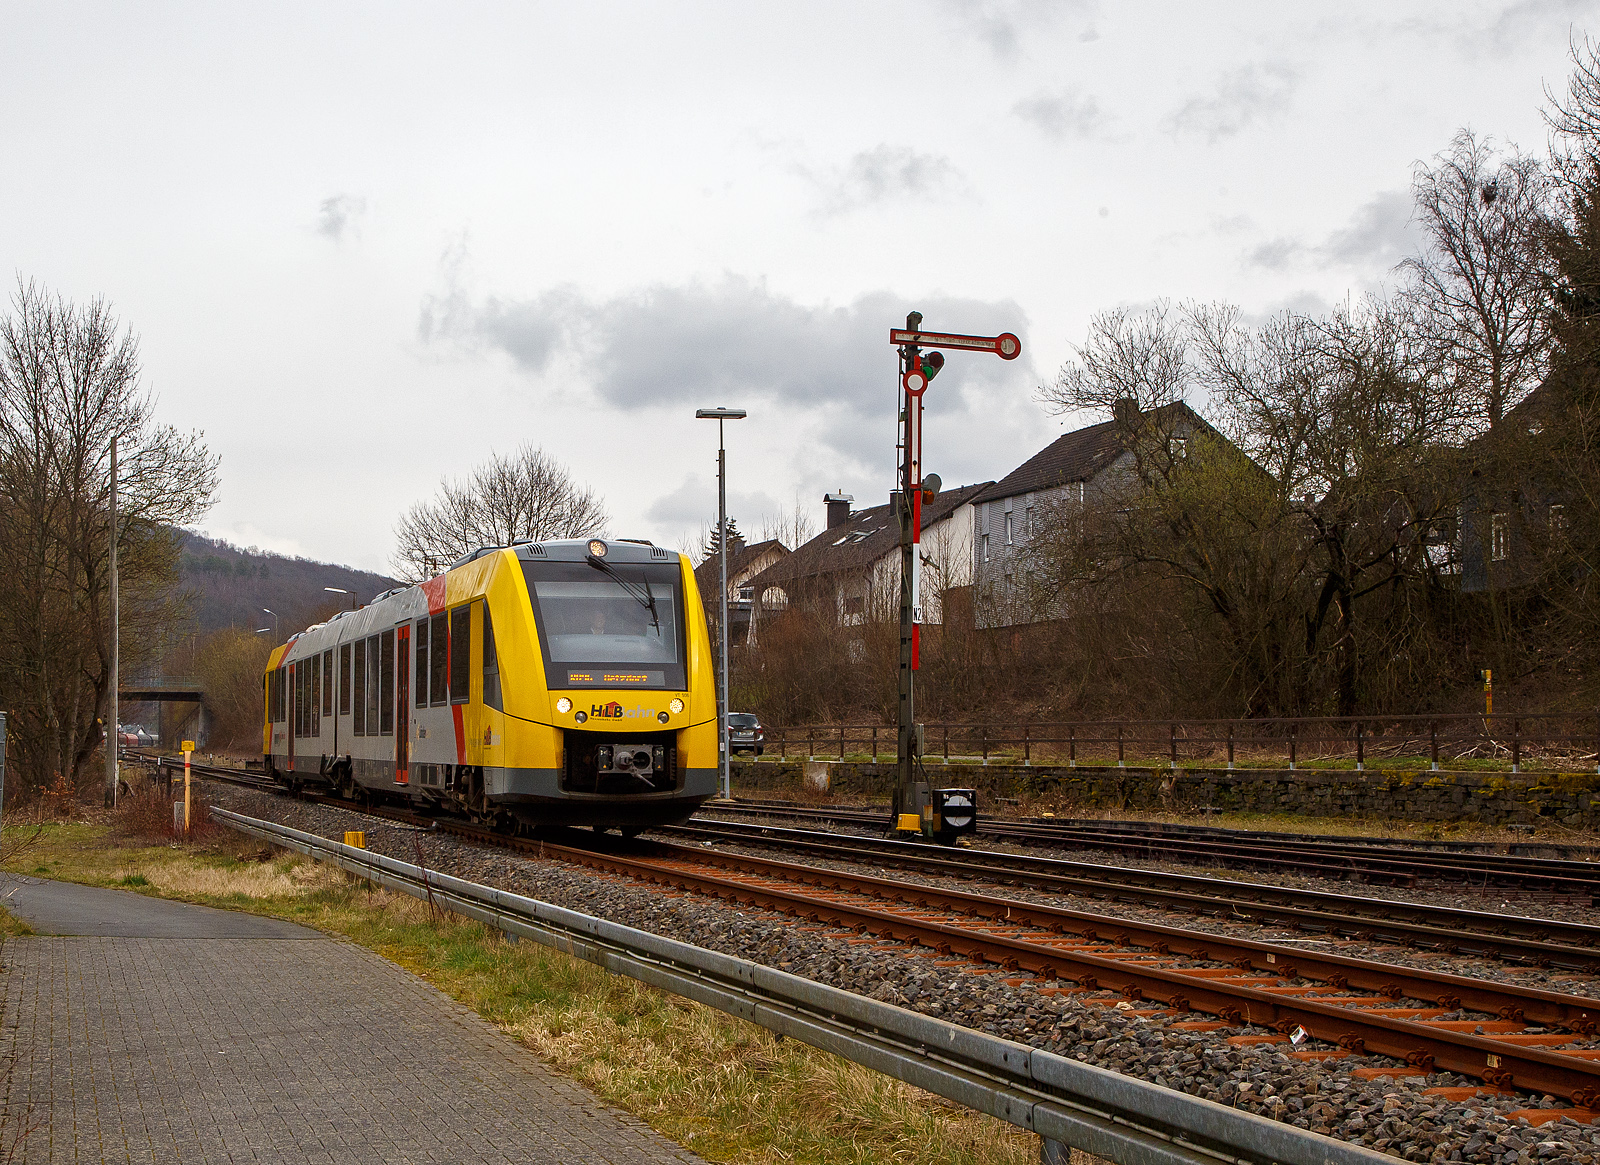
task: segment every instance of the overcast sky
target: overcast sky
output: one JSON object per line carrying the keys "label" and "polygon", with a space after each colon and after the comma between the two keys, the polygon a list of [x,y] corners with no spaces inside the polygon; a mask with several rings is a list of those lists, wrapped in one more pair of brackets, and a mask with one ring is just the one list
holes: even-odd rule
{"label": "overcast sky", "polygon": [[925,463],[951,485],[1000,477],[1078,420],[1049,417],[1033,400],[1101,309],[1165,298],[1231,299],[1252,313],[1333,303],[1379,285],[1412,245],[1406,192],[1413,164],[1442,150],[1459,126],[1542,150],[1542,89],[1565,84],[1569,38],[1600,29],[1595,3],[1075,3],[1065,2],[494,4],[0,4],[0,268],[81,300],[104,295],[142,339],[144,376],[166,421],[201,429],[222,460],[222,490],[202,529],[241,544],[388,571],[398,513],[494,451],[539,443],[606,499],[613,533],[674,545],[715,516],[715,425],[691,419],[697,405],[746,407],[751,419],[729,426],[730,511],[749,535],[797,500],[819,518],[823,491],[843,487],[864,507],[885,500],[894,478],[895,359],[886,334],[916,307],[930,328],[1022,336],[1022,360],[956,354],[930,391]]}

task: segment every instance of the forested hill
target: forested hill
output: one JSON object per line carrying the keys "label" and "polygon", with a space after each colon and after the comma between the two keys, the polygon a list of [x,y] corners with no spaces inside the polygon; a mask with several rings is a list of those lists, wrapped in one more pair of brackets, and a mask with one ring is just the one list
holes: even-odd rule
{"label": "forested hill", "polygon": [[348,567],[241,548],[191,533],[185,535],[180,569],[182,587],[192,594],[192,624],[201,635],[231,626],[250,631],[274,623],[262,608],[278,612],[278,640],[351,604],[351,596],[325,592],[327,586],[353,592],[357,603],[368,604],[377,593],[399,584],[385,576]]}

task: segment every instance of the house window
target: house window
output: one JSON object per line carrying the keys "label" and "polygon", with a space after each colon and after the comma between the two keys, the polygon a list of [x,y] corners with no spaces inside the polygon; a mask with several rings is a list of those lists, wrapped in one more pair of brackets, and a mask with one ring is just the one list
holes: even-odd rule
{"label": "house window", "polygon": [[1494,513],[1491,519],[1491,556],[1494,561],[1502,561],[1509,559],[1509,513]]}
{"label": "house window", "polygon": [[982,561],[986,563],[990,561],[990,534],[984,533],[981,538]]}
{"label": "house window", "polygon": [[1567,526],[1564,504],[1553,504],[1549,507],[1548,518],[1548,528],[1550,537],[1552,541],[1562,538],[1565,534]]}
{"label": "house window", "polygon": [[1026,508],[1026,519],[1024,537],[1030,539],[1034,536],[1036,532],[1034,507],[1031,505]]}
{"label": "house window", "polygon": [[1005,533],[1005,543],[1009,546],[1013,544],[1013,516],[1011,512],[1006,512],[1004,525]]}

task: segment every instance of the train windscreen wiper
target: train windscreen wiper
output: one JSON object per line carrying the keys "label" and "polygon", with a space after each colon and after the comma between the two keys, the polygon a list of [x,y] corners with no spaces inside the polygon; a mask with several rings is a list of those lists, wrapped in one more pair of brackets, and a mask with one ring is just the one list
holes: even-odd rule
{"label": "train windscreen wiper", "polygon": [[659,636],[660,631],[658,611],[648,577],[645,578],[643,587],[627,579],[608,563],[593,554],[588,554],[587,559],[589,565],[606,573],[632,597],[651,613],[654,628]]}

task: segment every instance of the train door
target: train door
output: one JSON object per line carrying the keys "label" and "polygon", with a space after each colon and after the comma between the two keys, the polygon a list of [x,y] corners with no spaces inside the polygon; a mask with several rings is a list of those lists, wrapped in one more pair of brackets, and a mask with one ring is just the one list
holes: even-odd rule
{"label": "train door", "polygon": [[481,668],[481,694],[478,720],[481,726],[486,785],[490,784],[489,770],[498,770],[504,767],[504,719],[491,713],[503,709],[498,658],[489,607],[487,601],[475,603],[478,613]]}
{"label": "train door", "polygon": [[397,673],[394,716],[396,749],[396,783],[409,784],[408,766],[410,730],[410,686],[411,658],[410,645],[411,625],[409,621],[398,625],[395,656]]}

